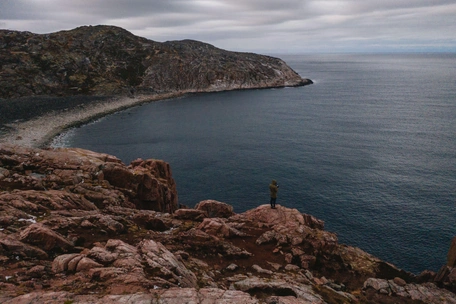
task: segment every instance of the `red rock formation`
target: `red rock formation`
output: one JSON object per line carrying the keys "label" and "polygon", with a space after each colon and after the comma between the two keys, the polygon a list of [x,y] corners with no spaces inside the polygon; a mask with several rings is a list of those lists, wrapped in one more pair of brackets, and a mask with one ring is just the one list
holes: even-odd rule
{"label": "red rock formation", "polygon": [[37,223],[29,226],[20,233],[19,238],[21,241],[32,245],[38,246],[45,251],[56,250],[65,252],[73,249],[73,245],[70,241],[66,240],[63,236],[47,227]]}
{"label": "red rock formation", "polygon": [[21,192],[20,198],[15,198],[13,193],[2,199],[7,200],[21,201],[24,205],[31,200],[37,203],[41,211],[74,209],[93,210],[110,206],[119,206],[173,213],[177,208],[177,195],[176,186],[169,166],[166,162],[158,160],[137,160],[127,167],[117,157],[76,148],[68,149],[51,149],[47,150],[33,149],[3,144],[0,148],[0,188],[7,189],[34,190],[33,192]]}
{"label": "red rock formation", "polygon": [[206,200],[199,202],[195,207],[196,210],[200,210],[205,212],[206,213],[208,217],[216,217],[227,218],[233,215],[234,215],[233,208],[231,205],[213,200]]}
{"label": "red rock formation", "polygon": [[[183,209],[171,214],[177,204],[177,196],[169,167],[165,162],[150,160],[137,160],[127,167],[114,157],[79,149],[39,150],[9,146],[0,146],[0,267],[0,303],[161,303],[376,303],[456,303],[456,295],[431,282],[417,283],[414,276],[357,248],[339,244],[336,235],[323,230],[324,222],[297,210],[279,206],[275,210],[264,204],[240,214],[233,214],[232,206],[216,201],[203,201],[198,204],[196,209]],[[446,265],[438,284],[449,287],[455,276],[454,268]]]}

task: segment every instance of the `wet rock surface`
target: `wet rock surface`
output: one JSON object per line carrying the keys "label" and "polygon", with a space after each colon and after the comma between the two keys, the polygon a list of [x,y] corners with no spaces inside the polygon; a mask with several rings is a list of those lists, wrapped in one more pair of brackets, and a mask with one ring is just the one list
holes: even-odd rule
{"label": "wet rock surface", "polygon": [[258,303],[456,303],[456,295],[451,291],[454,280],[453,256],[451,248],[448,263],[440,273],[425,272],[419,276],[408,273],[357,248],[339,244],[336,234],[324,230],[324,222],[310,215],[282,206],[272,209],[266,204],[239,214],[234,214],[230,205],[213,200],[202,201],[194,208],[178,209],[177,194],[169,165],[158,160],[136,160],[126,167],[116,157],[80,149],[33,149],[0,144],[0,303]]}

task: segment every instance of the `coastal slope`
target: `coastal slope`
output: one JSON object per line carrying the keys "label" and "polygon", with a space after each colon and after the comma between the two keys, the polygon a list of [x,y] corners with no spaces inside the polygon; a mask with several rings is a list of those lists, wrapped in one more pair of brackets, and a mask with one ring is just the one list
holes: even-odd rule
{"label": "coastal slope", "polygon": [[125,95],[179,92],[207,92],[227,90],[292,86],[298,86],[311,83],[311,81],[303,79],[280,59],[251,53],[232,52],[220,49],[208,44],[192,40],[157,42],[136,36],[120,27],[99,25],[78,27],[72,30],[46,34],[35,34],[27,32],[0,30],[0,98],[8,99],[29,96],[68,96],[81,94],[88,95]]}

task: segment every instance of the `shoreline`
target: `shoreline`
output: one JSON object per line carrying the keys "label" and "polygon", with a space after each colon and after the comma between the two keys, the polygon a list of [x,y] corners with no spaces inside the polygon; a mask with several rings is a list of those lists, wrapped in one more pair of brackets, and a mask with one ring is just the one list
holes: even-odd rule
{"label": "shoreline", "polygon": [[[36,100],[33,98],[39,98],[41,101],[49,99],[53,102],[69,97],[37,96],[25,101],[26,107],[23,100],[21,105],[22,109],[15,109],[16,113],[12,115],[14,119],[11,117],[2,117],[0,112],[0,144],[7,143],[33,148],[49,148],[53,139],[66,130],[77,127],[113,113],[132,107],[151,102],[164,100],[181,97],[187,94],[198,93],[222,92],[215,90],[202,91],[186,90],[181,91],[142,95],[131,97],[125,95],[121,96],[75,96],[81,99],[73,103],[68,107],[64,104],[45,105],[38,109],[34,108]],[[245,88],[233,88],[221,91],[253,89],[267,89],[288,87],[290,86],[281,86],[273,87]],[[309,79],[303,78],[303,84],[291,87],[299,87],[308,85],[314,82]],[[34,113],[25,113],[20,111],[38,111]],[[12,110],[10,103],[9,110]]]}
{"label": "shoreline", "polygon": [[82,106],[76,106],[69,109],[59,110],[50,109],[47,113],[24,121],[17,121],[4,124],[3,133],[5,134],[0,134],[0,144],[5,143],[13,144],[33,148],[47,148],[55,137],[62,133],[62,132],[71,128],[80,126],[89,122],[113,113],[132,107],[151,102],[175,98],[185,95],[187,92],[175,92],[173,93],[168,93],[152,95],[141,95],[134,97],[123,96],[110,98],[99,102]]}

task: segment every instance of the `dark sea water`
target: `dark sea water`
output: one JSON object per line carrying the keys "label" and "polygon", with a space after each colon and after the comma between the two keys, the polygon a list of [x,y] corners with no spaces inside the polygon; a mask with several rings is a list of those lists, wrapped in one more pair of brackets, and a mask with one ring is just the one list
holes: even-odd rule
{"label": "dark sea water", "polygon": [[71,130],[56,143],[114,154],[127,163],[138,157],[163,159],[170,163],[177,183],[179,202],[192,207],[203,199],[214,199],[232,204],[238,213],[269,202],[268,183],[275,178],[280,185],[277,203],[315,216],[325,221],[325,230],[337,233],[340,243],[356,246],[407,271],[418,273],[426,269],[437,271],[444,264],[451,240],[456,234],[456,54],[359,55],[314,55],[280,56],[302,76],[314,80],[314,85],[296,88],[239,91],[191,95],[183,98],[152,103],[120,112],[80,128]]}

